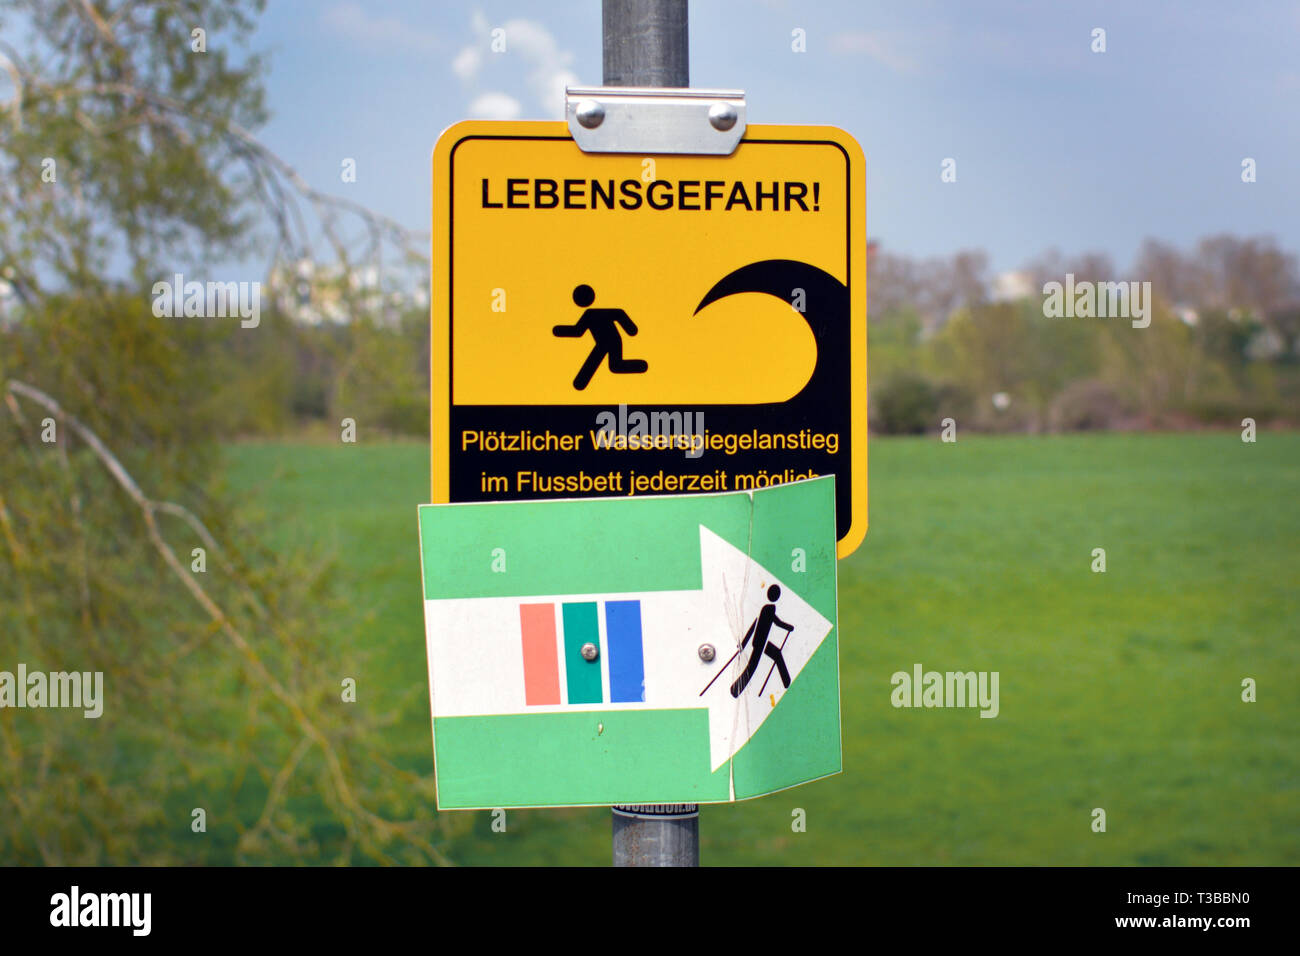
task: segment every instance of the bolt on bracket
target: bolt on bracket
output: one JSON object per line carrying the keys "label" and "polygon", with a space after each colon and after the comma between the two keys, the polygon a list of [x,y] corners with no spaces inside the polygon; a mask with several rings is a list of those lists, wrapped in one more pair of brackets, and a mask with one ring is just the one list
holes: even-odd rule
{"label": "bolt on bracket", "polygon": [[687,88],[598,87],[566,87],[565,114],[570,133],[583,152],[608,153],[726,155],[734,152],[746,129],[746,105],[744,91]]}

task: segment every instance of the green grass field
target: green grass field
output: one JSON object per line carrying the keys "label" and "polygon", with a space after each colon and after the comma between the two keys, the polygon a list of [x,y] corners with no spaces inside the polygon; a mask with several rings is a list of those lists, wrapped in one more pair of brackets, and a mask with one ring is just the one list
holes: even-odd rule
{"label": "green grass field", "polygon": [[[734,806],[705,806],[701,814],[701,853],[704,864],[930,864],[1247,865],[1300,863],[1300,587],[1300,434],[1265,433],[1252,445],[1226,432],[1188,435],[1090,435],[1078,437],[964,437],[954,445],[931,439],[873,439],[870,451],[870,530],[860,551],[839,564],[844,772],[837,777]],[[322,634],[322,652],[343,655],[360,644],[377,650],[358,687],[373,700],[426,685],[415,505],[428,499],[428,456],[425,444],[322,445],[258,443],[231,447],[231,484],[255,492],[272,515],[281,543],[311,541],[338,553],[341,583],[371,615],[364,632]],[[492,833],[489,813],[477,813],[473,831],[448,849],[463,864],[606,864],[611,850],[608,810],[510,811],[507,833]],[[973,709],[894,709],[889,675],[919,662],[928,669],[1000,672],[1000,717],[981,720]],[[432,772],[427,697],[417,698],[391,736],[394,761]],[[1241,701],[1245,677],[1258,681],[1258,702]],[[806,810],[807,832],[791,832],[793,809]],[[1106,549],[1107,573],[1089,570],[1097,547]],[[1105,834],[1090,828],[1097,806],[1107,813]]]}

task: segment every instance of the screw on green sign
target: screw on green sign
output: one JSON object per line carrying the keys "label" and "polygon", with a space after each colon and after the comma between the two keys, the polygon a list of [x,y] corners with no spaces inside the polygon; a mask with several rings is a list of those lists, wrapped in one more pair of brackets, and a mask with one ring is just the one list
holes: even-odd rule
{"label": "screw on green sign", "polygon": [[[757,796],[840,771],[834,478],[825,477],[747,493],[420,506],[419,514],[430,686],[439,808],[723,802]],[[500,547],[508,556],[508,574],[492,574],[487,556]],[[789,558],[797,547],[804,556],[795,570]]]}

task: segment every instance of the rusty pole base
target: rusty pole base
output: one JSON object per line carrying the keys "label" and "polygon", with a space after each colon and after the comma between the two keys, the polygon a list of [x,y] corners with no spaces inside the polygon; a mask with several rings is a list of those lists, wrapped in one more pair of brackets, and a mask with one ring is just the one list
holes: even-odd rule
{"label": "rusty pole base", "polygon": [[613,849],[613,865],[617,867],[632,866],[667,867],[699,867],[699,806],[694,804],[671,804],[667,805],[628,805],[612,807]]}

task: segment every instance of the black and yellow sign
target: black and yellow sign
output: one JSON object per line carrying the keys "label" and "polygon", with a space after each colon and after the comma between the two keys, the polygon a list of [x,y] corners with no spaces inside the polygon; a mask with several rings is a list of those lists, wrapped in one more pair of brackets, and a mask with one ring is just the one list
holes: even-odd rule
{"label": "black and yellow sign", "polygon": [[433,154],[432,419],[432,498],[433,502],[737,491],[829,474],[836,475],[838,555],[852,553],[865,535],[867,498],[865,178],[862,154],[852,136],[832,127],[751,126],[731,156],[596,154],[581,152],[564,123],[470,121],[451,126],[440,138]]}

